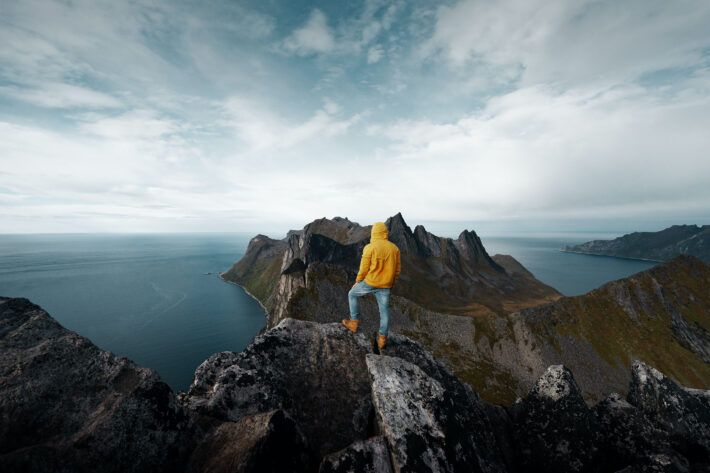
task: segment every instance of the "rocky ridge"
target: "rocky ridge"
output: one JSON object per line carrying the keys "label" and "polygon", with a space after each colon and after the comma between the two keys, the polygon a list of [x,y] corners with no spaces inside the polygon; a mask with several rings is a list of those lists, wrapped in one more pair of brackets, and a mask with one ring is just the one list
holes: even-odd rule
{"label": "rocky ridge", "polygon": [[[475,232],[463,231],[457,239],[442,238],[428,232],[420,224],[413,232],[398,213],[385,221],[389,231],[389,239],[399,247],[402,254],[402,275],[394,293],[429,310],[458,315],[504,313],[556,299],[561,294],[537,280],[510,256],[502,257],[503,265],[489,256]],[[282,318],[298,316],[289,308],[293,300],[299,298],[302,290],[308,291],[313,274],[330,279],[341,294],[345,294],[354,281],[363,247],[369,242],[370,226],[364,227],[347,219],[337,217],[332,220],[324,219],[316,220],[298,231],[290,231],[284,240],[273,240],[260,234],[251,241],[244,257],[221,276],[226,280],[242,285],[263,303],[267,310],[267,328],[274,327]]]}
{"label": "rocky ridge", "polygon": [[[512,312],[490,310],[472,315],[466,312],[482,294],[499,299],[498,307],[514,307],[514,302],[505,302],[505,284],[511,292],[516,286],[512,278],[504,279],[502,273],[529,281],[533,276],[513,258],[505,255],[488,256],[474,232],[463,232],[457,240],[439,238],[418,227],[412,232],[399,214],[386,222],[392,230],[391,239],[408,252],[403,252],[403,278],[411,289],[395,291],[390,304],[390,331],[408,336],[424,345],[488,402],[509,404],[529,391],[548,366],[563,363],[574,372],[586,402],[597,403],[613,392],[627,393],[632,363],[637,358],[661,369],[682,384],[699,388],[710,388],[710,293],[710,266],[686,255],[633,276],[609,283],[583,296],[565,297]],[[272,292],[260,299],[267,308],[267,327],[273,327],[286,317],[326,323],[339,321],[348,314],[347,292],[353,282],[364,241],[359,239],[370,230],[345,219],[321,219],[279,241],[255,238],[246,254],[224,277],[245,285],[256,296],[251,282],[257,275],[271,281]],[[449,295],[447,304],[461,304],[463,314],[426,307],[426,287],[440,284]],[[361,304],[361,328],[367,333],[376,332],[379,316],[375,301],[364,297]],[[476,292],[457,291],[458,283],[480,283]],[[275,267],[274,273],[259,272],[258,267]],[[259,258],[260,250],[268,256]],[[342,244],[330,238],[341,238]],[[436,282],[428,281],[435,274]]]}
{"label": "rocky ridge", "polygon": [[675,225],[661,231],[655,232],[636,232],[611,240],[596,240],[577,245],[567,245],[563,251],[597,255],[612,256],[625,258],[649,260],[662,262],[681,255],[692,255],[706,262],[710,262],[710,225],[699,226],[695,225]]}
{"label": "rocky ridge", "polygon": [[11,471],[252,472],[442,472],[625,471],[698,472],[710,469],[710,391],[683,388],[653,368],[640,362],[633,363],[627,399],[615,393],[591,408],[587,406],[572,373],[563,366],[548,366],[527,395],[508,407],[486,403],[417,342],[395,333],[381,352],[364,333],[353,334],[338,324],[321,324],[287,318],[260,336],[242,353],[223,352],[210,357],[197,370],[189,391],[176,396],[155,373],[97,348],[86,339],[61,327],[45,312],[25,299],[1,299],[0,309],[0,470]]}

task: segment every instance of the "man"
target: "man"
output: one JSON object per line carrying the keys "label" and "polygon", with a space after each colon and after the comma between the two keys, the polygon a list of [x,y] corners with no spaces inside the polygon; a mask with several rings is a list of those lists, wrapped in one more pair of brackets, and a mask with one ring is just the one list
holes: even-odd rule
{"label": "man", "polygon": [[388,231],[384,223],[378,221],[372,226],[370,243],[364,248],[359,270],[355,283],[349,292],[350,320],[345,319],[341,322],[353,332],[357,332],[359,321],[359,315],[358,298],[367,294],[374,293],[380,313],[380,326],[378,336],[378,345],[380,349],[384,348],[388,334],[389,318],[389,305],[390,289],[396,284],[401,270],[400,259],[400,252],[397,246],[388,240]]}

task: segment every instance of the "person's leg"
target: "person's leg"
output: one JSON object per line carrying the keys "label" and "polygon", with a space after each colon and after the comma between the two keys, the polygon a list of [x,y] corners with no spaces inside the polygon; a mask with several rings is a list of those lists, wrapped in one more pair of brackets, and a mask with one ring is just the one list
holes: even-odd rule
{"label": "person's leg", "polygon": [[358,298],[370,293],[373,288],[368,285],[363,281],[362,281],[356,285],[349,291],[348,295],[350,311],[350,316],[351,320],[359,320],[359,309]]}
{"label": "person's leg", "polygon": [[348,295],[350,311],[350,319],[342,319],[342,324],[355,334],[357,332],[359,324],[359,311],[358,298],[366,294],[371,293],[374,289],[363,281],[357,284],[349,291]]}
{"label": "person's leg", "polygon": [[380,314],[380,323],[379,334],[384,336],[388,336],[389,318],[389,308],[390,288],[378,288],[375,293],[375,296],[377,301]]}

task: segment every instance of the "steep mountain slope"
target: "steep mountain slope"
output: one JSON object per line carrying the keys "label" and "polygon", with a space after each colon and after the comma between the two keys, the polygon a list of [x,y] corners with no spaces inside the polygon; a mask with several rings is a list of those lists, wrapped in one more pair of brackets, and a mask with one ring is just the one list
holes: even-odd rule
{"label": "steep mountain slope", "polygon": [[566,246],[564,251],[581,253],[658,261],[664,261],[683,254],[691,255],[710,263],[710,225],[699,226],[695,225],[676,225],[657,232],[636,232],[611,240],[594,240],[580,245]]}
{"label": "steep mountain slope", "polygon": [[[700,388],[710,388],[710,266],[693,257],[681,256],[663,264],[621,280],[610,282],[582,296],[562,298],[555,302],[523,310],[506,317],[476,321],[480,339],[485,334],[491,361],[510,373],[513,378],[529,382],[539,374],[540,366],[561,363],[573,369],[587,400],[598,400],[614,391],[622,392],[628,383],[629,368],[635,358],[658,367],[678,382]],[[518,353],[512,358],[503,354],[513,340],[517,342]]]}
{"label": "steep mountain slope", "polygon": [[[413,337],[443,361],[487,401],[509,404],[529,390],[548,365],[565,364],[573,370],[586,401],[598,401],[614,391],[624,392],[629,381],[629,369],[634,358],[654,365],[682,384],[705,389],[710,388],[710,337],[710,266],[692,257],[682,257],[625,279],[610,283],[585,295],[570,298],[548,295],[544,286],[511,257],[500,255],[490,258],[473,232],[465,232],[456,240],[439,238],[418,227],[411,233],[399,214],[386,222],[403,254],[403,275],[391,301],[391,331]],[[256,294],[250,280],[268,280],[273,292],[258,297],[267,308],[267,327],[273,327],[286,317],[322,322],[336,322],[348,315],[347,292],[352,284],[364,241],[351,238],[343,245],[306,227],[303,231],[291,232],[285,241],[254,239],[245,257],[224,275]],[[363,299],[361,329],[374,334],[379,318],[375,300]],[[341,218],[334,226],[323,219],[317,223],[335,233],[352,235],[364,228]],[[261,266],[273,268],[271,273],[251,269],[246,262],[254,260]],[[557,300],[530,307],[546,297]],[[514,308],[531,304],[515,313]]]}
{"label": "steep mountain slope", "polygon": [[[417,226],[413,232],[407,225],[401,215],[397,214],[386,221],[391,240],[399,247],[402,254],[402,275],[392,294],[404,297],[431,310],[458,315],[501,314],[553,300],[561,296],[555,290],[537,280],[511,257],[505,257],[505,264],[499,264],[489,256],[475,232],[465,231],[455,240],[436,236],[426,231],[423,226]],[[343,288],[354,282],[363,248],[369,241],[370,227],[363,227],[346,219],[316,220],[299,231],[291,231],[284,240],[275,240],[259,235],[251,241],[244,257],[229,270],[222,274],[223,279],[242,285],[263,303],[269,313],[267,326],[271,327],[284,317],[286,305],[297,288],[305,285],[304,274],[310,264],[327,263],[330,272],[346,279],[342,283]]]}

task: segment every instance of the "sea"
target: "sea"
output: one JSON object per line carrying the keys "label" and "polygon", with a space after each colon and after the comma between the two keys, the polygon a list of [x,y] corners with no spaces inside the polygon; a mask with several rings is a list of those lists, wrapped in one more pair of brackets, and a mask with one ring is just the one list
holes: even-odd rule
{"label": "sea", "polygon": [[[56,234],[0,235],[0,296],[27,298],[39,305],[65,327],[87,337],[100,348],[131,359],[140,365],[155,369],[176,392],[188,390],[196,367],[212,354],[227,350],[239,352],[245,348],[265,325],[264,308],[243,289],[220,279],[219,275],[242,257],[253,233],[193,233],[189,234]],[[480,236],[489,254],[511,254],[540,280],[568,296],[582,294],[609,281],[625,277],[653,266],[651,262],[560,252],[563,246],[600,238],[615,238],[617,234],[547,233],[549,234]]]}

